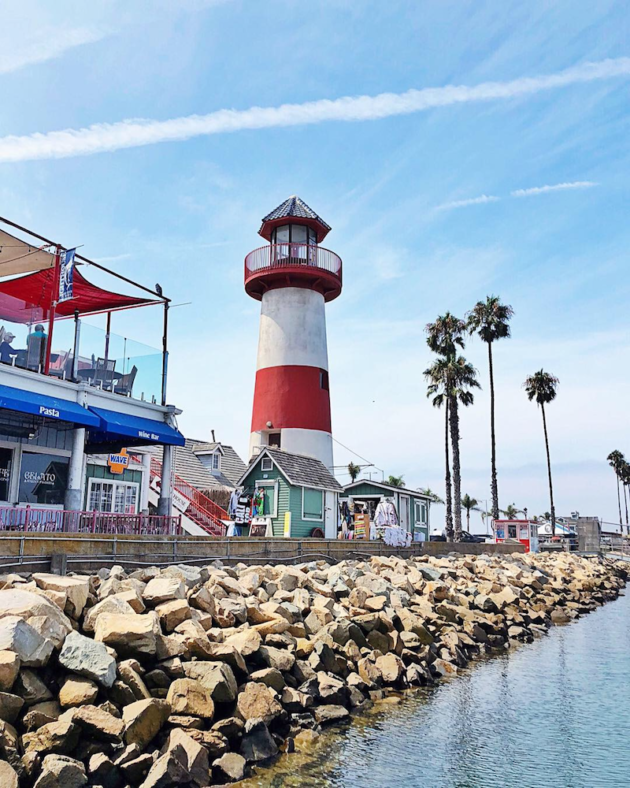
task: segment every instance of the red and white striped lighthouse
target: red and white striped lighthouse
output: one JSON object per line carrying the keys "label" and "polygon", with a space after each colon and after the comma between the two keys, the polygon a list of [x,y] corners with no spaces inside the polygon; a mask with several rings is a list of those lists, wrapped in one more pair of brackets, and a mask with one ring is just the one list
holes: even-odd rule
{"label": "red and white striped lighthouse", "polygon": [[342,288],[342,262],[337,255],[319,245],[331,229],[300,197],[292,196],[264,218],[259,233],[269,244],[253,251],[245,259],[245,291],[261,303],[261,313],[256,378],[250,440],[250,456],[261,446],[277,446],[287,451],[317,458],[330,470],[333,466],[333,453],[325,310],[325,303],[339,296]]}

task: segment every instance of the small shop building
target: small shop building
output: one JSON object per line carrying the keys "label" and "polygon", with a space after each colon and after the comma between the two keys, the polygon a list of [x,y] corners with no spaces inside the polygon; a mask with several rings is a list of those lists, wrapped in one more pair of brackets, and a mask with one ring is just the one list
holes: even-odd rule
{"label": "small shop building", "polygon": [[266,520],[274,537],[290,536],[297,537],[323,536],[333,539],[337,537],[339,496],[344,490],[321,461],[308,456],[289,453],[279,449],[267,447],[254,457],[239,481],[244,493],[253,495],[262,489],[262,511],[257,513],[260,519]]}
{"label": "small shop building", "polygon": [[398,525],[411,534],[414,541],[427,541],[429,537],[431,498],[419,492],[402,487],[396,487],[383,482],[363,479],[348,484],[344,488],[342,500],[352,504],[355,511],[366,511],[369,515],[372,523],[379,503],[383,501],[390,500],[393,504],[397,513]]}

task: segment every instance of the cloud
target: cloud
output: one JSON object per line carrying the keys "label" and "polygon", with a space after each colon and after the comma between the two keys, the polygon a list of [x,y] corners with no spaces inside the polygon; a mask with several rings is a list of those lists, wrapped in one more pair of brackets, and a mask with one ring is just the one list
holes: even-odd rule
{"label": "cloud", "polygon": [[27,66],[42,63],[61,56],[70,49],[86,44],[98,41],[105,37],[105,33],[87,28],[76,28],[72,29],[50,31],[46,36],[27,42],[22,42],[20,46],[3,46],[0,52],[0,74],[10,73]]}
{"label": "cloud", "polygon": [[517,98],[556,88],[610,78],[630,75],[630,57],[581,64],[550,75],[522,78],[505,82],[489,82],[470,87],[455,85],[417,90],[413,89],[401,94],[386,93],[375,96],[344,97],[334,100],[327,99],[299,104],[287,104],[276,107],[255,107],[245,110],[224,109],[205,115],[195,115],[162,121],[134,119],[113,123],[102,123],[83,128],[0,138],[0,162],[10,162],[70,157],[178,140],[186,140],[193,137],[246,130],[295,126],[335,121],[360,121],[373,120],[465,103]]}
{"label": "cloud", "polygon": [[500,198],[496,196],[489,196],[484,194],[478,197],[454,201],[448,202],[437,206],[434,210],[439,211],[444,211],[474,205],[496,202],[500,200]]}
{"label": "cloud", "polygon": [[578,181],[574,182],[567,182],[551,185],[546,185],[542,186],[516,190],[511,192],[509,196],[516,197],[520,197],[533,196],[557,191],[590,188],[597,186],[597,183],[589,181]]}

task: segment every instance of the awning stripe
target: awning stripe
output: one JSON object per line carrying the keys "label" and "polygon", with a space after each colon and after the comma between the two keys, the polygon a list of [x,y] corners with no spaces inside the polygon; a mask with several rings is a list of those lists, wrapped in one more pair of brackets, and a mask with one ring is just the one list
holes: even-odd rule
{"label": "awning stripe", "polygon": [[68,422],[88,427],[99,427],[100,419],[88,409],[81,407],[78,403],[56,397],[47,396],[3,385],[0,385],[0,408],[38,416],[57,421]]}
{"label": "awning stripe", "polygon": [[147,445],[152,444],[184,446],[186,441],[180,432],[164,422],[94,407],[90,409],[99,419],[99,430],[97,435],[92,434],[90,438],[93,443],[104,443],[114,441],[123,437],[134,439],[135,445],[140,445],[137,441],[142,441]]}

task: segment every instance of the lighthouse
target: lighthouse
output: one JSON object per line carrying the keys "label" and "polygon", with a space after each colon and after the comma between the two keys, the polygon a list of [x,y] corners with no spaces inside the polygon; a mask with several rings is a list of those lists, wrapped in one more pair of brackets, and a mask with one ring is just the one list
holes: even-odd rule
{"label": "lighthouse", "polygon": [[340,295],[342,288],[342,262],[338,255],[320,245],[330,231],[331,227],[297,196],[292,196],[263,218],[259,234],[269,243],[249,253],[245,259],[245,291],[253,298],[261,302],[258,354],[250,440],[250,457],[263,446],[277,447],[292,453],[310,456],[320,460],[332,473],[333,455],[325,305]]}

